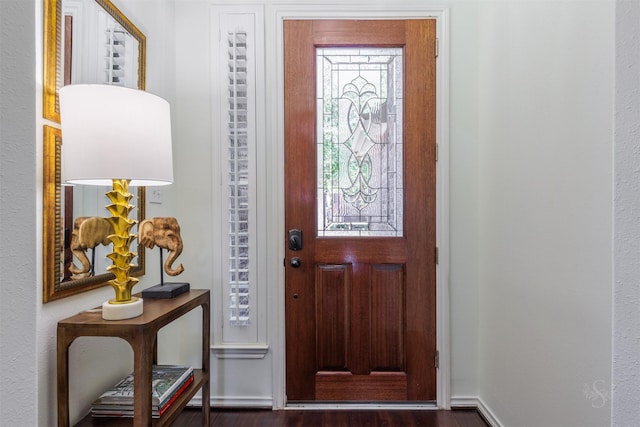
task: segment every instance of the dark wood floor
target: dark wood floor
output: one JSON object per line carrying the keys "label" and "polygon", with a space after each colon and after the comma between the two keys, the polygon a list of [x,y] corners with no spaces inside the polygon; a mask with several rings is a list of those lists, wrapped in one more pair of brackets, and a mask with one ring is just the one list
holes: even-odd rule
{"label": "dark wood floor", "polygon": [[[234,427],[323,427],[386,426],[390,427],[395,426],[408,427],[413,426],[436,427],[484,427],[488,426],[475,410],[463,410],[445,411],[425,410],[421,411],[413,410],[315,410],[249,411],[213,410],[211,414],[211,426]],[[190,427],[200,425],[202,418],[200,410],[187,409],[174,423],[173,427]]]}
{"label": "dark wood floor", "polygon": [[[213,409],[211,413],[210,426],[215,427],[347,427],[411,427],[415,426],[428,427],[489,427],[476,410],[466,409],[461,409],[449,411],[439,410],[286,410],[277,411],[265,410],[227,410]],[[171,427],[197,427],[202,425],[202,414],[200,409],[186,408]],[[76,426],[106,426],[106,419],[93,419],[89,415]],[[107,424],[120,426],[131,425],[131,419],[111,419],[116,422]]]}

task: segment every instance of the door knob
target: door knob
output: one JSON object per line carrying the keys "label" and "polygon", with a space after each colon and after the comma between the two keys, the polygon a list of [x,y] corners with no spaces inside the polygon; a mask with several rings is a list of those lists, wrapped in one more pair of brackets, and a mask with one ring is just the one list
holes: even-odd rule
{"label": "door knob", "polygon": [[299,268],[301,266],[302,262],[300,258],[296,257],[293,257],[290,262],[291,266],[295,268]]}
{"label": "door knob", "polygon": [[289,249],[291,250],[298,251],[302,249],[302,231],[298,229],[293,229],[289,230]]}

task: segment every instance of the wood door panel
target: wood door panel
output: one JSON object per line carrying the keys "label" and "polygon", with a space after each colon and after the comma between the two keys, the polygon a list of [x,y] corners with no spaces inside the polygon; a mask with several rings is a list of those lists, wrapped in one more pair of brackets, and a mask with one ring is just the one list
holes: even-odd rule
{"label": "wood door panel", "polygon": [[316,276],[316,320],[317,370],[348,370],[348,353],[351,298],[351,265],[345,265],[318,265]]}
{"label": "wood door panel", "polygon": [[[403,264],[407,262],[408,256],[407,243],[405,238],[368,238],[364,240],[356,238],[315,238],[315,248],[314,261],[318,263],[340,263],[346,259],[349,262],[356,262],[355,256],[357,253],[357,261],[362,263],[371,264],[379,263],[396,264]],[[340,241],[340,247],[336,246],[336,241]],[[345,253],[352,255],[350,256],[345,257]]]}
{"label": "wood door panel", "polygon": [[[373,373],[369,375],[353,375],[349,373],[334,373],[318,372],[315,378],[315,392],[317,400],[338,401],[403,401],[407,400],[407,375],[403,373]],[[367,396],[364,399],[360,396]]]}
{"label": "wood door panel", "polygon": [[371,287],[370,291],[371,323],[371,358],[370,365],[372,371],[404,371],[405,349],[404,340],[405,321],[404,317],[405,309],[405,292],[404,269],[402,265],[372,265],[370,271]]}
{"label": "wood door panel", "polygon": [[386,21],[367,20],[351,21],[320,20],[313,22],[313,41],[316,46],[357,45],[400,46],[404,45],[406,38],[406,29],[404,21],[396,21],[392,20]]}

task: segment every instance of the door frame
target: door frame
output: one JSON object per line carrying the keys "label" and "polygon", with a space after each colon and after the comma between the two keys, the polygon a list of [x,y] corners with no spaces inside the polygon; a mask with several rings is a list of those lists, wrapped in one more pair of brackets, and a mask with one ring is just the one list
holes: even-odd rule
{"label": "door frame", "polygon": [[[436,166],[436,239],[439,250],[439,259],[436,268],[436,345],[439,352],[439,368],[437,372],[437,395],[436,404],[438,408],[449,409],[451,400],[450,381],[450,358],[449,241],[449,32],[449,8],[422,8],[397,6],[393,7],[367,5],[367,10],[357,5],[344,5],[339,12],[332,11],[335,7],[303,5],[274,5],[266,11],[271,30],[266,33],[267,57],[266,70],[274,74],[277,81],[276,89],[267,89],[267,100],[270,100],[268,122],[273,124],[268,131],[270,138],[273,143],[267,162],[274,167],[272,193],[273,206],[269,210],[270,219],[268,223],[276,225],[269,233],[270,247],[277,247],[277,260],[285,259],[284,232],[284,77],[283,20],[295,19],[406,19],[427,18],[436,19],[436,34],[438,41],[438,54],[436,61],[436,137],[438,148],[438,160]],[[273,360],[273,407],[278,410],[287,408],[285,385],[285,326],[284,305],[285,272],[281,264],[269,266],[268,275],[269,283],[270,317],[269,334]],[[310,404],[315,408],[320,408],[321,404]],[[411,405],[423,408],[428,405]]]}

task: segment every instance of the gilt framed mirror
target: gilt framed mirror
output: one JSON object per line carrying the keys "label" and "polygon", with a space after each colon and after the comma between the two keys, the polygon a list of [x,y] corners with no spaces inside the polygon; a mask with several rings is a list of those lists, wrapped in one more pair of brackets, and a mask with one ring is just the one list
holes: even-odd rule
{"label": "gilt framed mirror", "polygon": [[[43,81],[43,117],[55,123],[60,123],[58,91],[63,85],[81,83],[113,84],[145,90],[146,37],[110,0],[44,0]],[[107,248],[99,244],[89,247],[71,243],[74,232],[86,217],[107,217],[104,194],[108,190],[81,186],[67,186],[62,184],[62,137],[59,127],[44,125],[43,186],[43,303],[48,302],[106,285],[115,276],[105,271]],[[137,197],[132,215],[140,222],[145,218],[145,188],[129,188]],[[140,277],[145,271],[145,247],[139,244],[131,275]]]}

